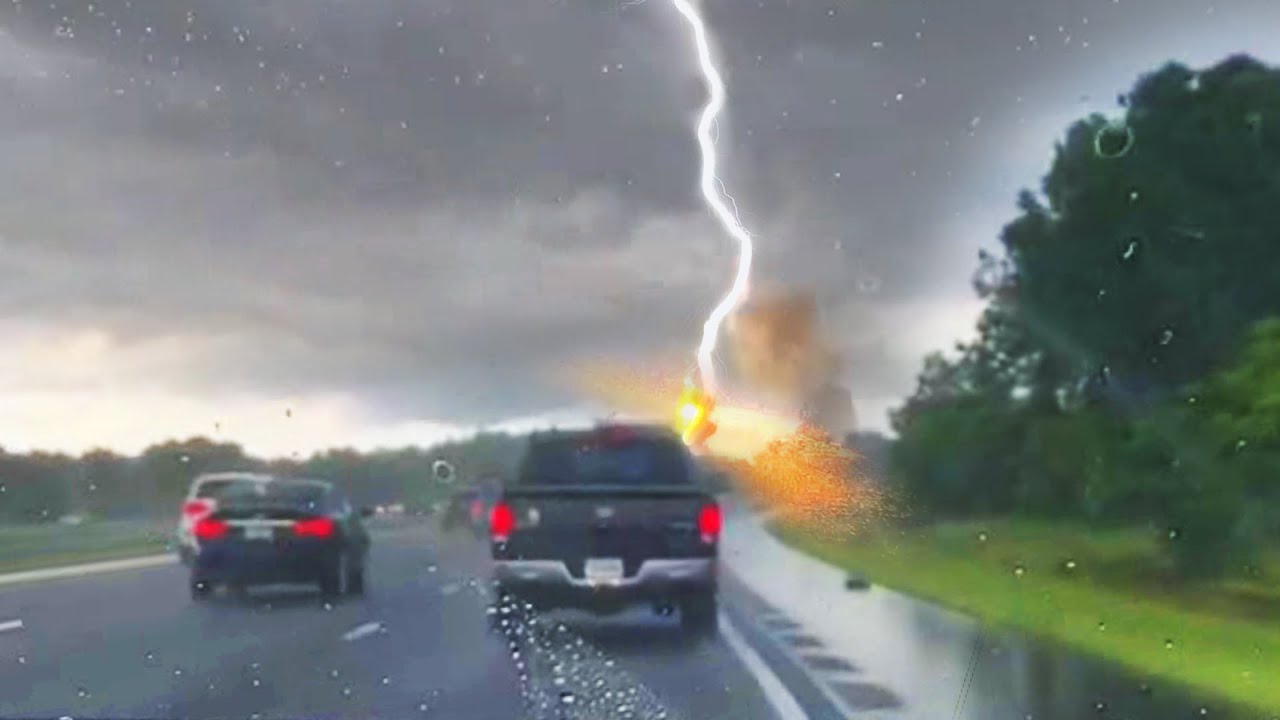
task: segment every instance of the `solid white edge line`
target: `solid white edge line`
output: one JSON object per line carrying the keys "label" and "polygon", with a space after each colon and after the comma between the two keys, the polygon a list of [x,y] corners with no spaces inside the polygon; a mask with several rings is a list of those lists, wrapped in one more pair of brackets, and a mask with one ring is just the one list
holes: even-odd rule
{"label": "solid white edge line", "polygon": [[742,662],[749,673],[755,678],[766,698],[774,710],[779,720],[808,720],[808,716],[794,696],[776,674],[744,638],[726,615],[722,613],[719,617],[719,629],[722,637]]}
{"label": "solid white edge line", "polygon": [[353,628],[342,636],[345,641],[354,641],[362,638],[377,632],[381,626],[381,622],[367,622]]}
{"label": "solid white edge line", "polygon": [[99,573],[142,568],[171,564],[177,561],[177,555],[166,554],[97,562],[68,566],[63,566],[0,574],[0,586],[15,583],[81,576]]}
{"label": "solid white edge line", "polygon": [[4,632],[21,629],[24,627],[22,619],[16,619],[10,621],[0,622],[0,632]]}

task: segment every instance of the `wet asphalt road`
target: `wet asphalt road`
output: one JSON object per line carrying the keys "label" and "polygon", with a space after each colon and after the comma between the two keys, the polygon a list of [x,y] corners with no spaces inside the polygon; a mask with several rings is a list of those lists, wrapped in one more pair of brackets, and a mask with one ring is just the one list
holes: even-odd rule
{"label": "wet asphalt road", "polygon": [[[185,568],[174,565],[10,586],[0,589],[0,619],[21,618],[22,628],[0,634],[0,717],[145,717],[474,718],[478,719],[615,717],[762,720],[777,717],[755,677],[724,638],[694,643],[681,635],[675,618],[658,617],[646,610],[601,620],[567,613],[541,617],[514,639],[488,628],[484,546],[463,534],[443,536],[427,524],[376,534],[368,596],[325,605],[310,589],[258,589],[248,600],[220,597],[207,604],[193,604],[187,593]],[[724,611],[749,624],[749,599],[737,603],[727,590]]]}

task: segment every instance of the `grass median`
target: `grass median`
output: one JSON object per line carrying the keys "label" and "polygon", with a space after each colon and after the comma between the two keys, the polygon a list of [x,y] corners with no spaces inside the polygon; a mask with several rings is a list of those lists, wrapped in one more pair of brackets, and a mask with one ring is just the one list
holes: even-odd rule
{"label": "grass median", "polygon": [[87,521],[77,525],[54,523],[0,526],[0,573],[5,573],[165,553],[171,550],[174,527],[173,523],[149,520],[130,520],[126,521]]}
{"label": "grass median", "polygon": [[1136,673],[1180,684],[1203,696],[1220,699],[1242,710],[1280,716],[1280,583],[1280,556],[1269,557],[1259,577],[1189,584],[1174,577],[1150,532],[1121,530],[1101,531],[1076,525],[1003,519],[906,529],[882,529],[855,539],[834,540],[796,525],[775,525],[773,530],[784,542],[834,565],[866,575],[874,583],[959,610],[992,625],[1017,628],[1131,668]]}

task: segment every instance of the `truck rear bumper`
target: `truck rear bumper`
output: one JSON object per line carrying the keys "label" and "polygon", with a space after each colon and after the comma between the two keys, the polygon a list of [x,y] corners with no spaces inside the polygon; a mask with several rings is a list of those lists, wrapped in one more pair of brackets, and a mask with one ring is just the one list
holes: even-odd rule
{"label": "truck rear bumper", "polygon": [[712,558],[690,558],[686,559],[653,559],[643,562],[634,575],[605,583],[595,583],[571,575],[563,562],[556,560],[507,560],[494,562],[494,578],[502,588],[533,601],[549,605],[602,609],[642,602],[676,602],[682,597],[695,593],[716,592],[716,560]]}

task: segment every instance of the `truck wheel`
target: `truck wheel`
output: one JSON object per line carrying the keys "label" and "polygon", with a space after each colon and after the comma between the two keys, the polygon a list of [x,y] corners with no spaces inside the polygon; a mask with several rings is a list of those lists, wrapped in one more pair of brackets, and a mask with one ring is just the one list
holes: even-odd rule
{"label": "truck wheel", "polygon": [[689,595],[680,602],[680,619],[682,628],[689,632],[701,637],[708,637],[716,634],[718,627],[718,603],[717,596],[713,590],[708,590]]}

